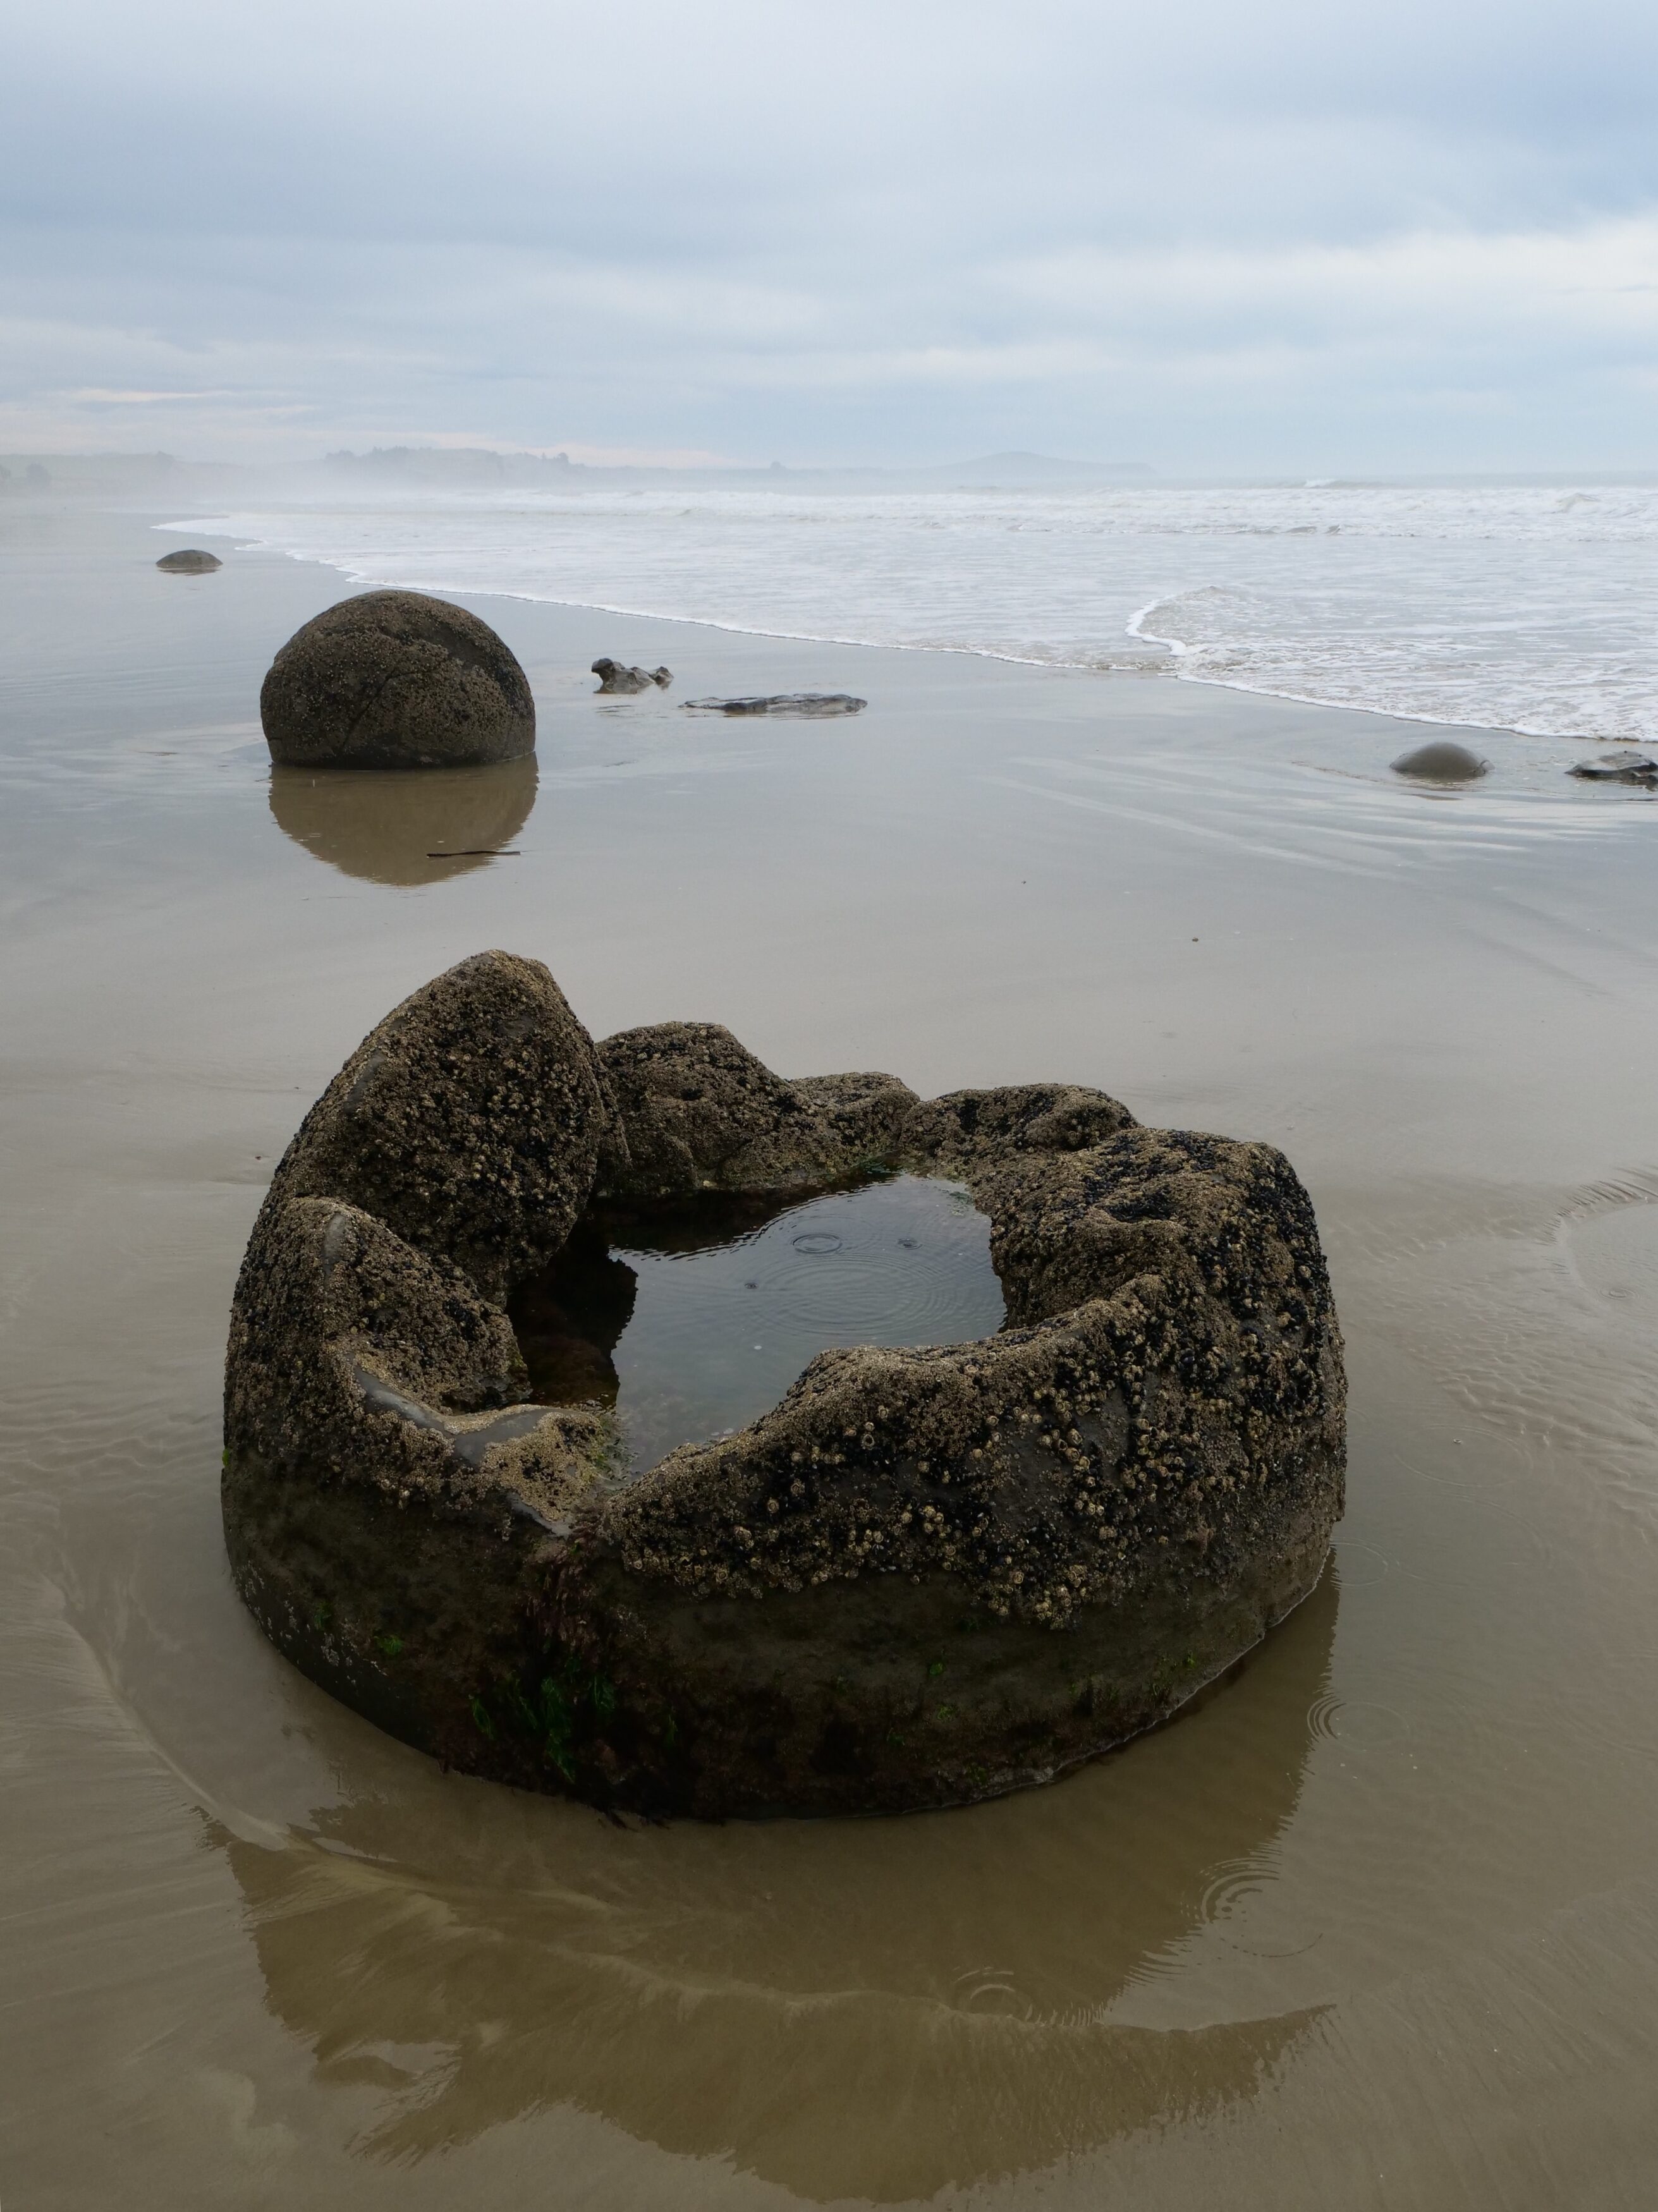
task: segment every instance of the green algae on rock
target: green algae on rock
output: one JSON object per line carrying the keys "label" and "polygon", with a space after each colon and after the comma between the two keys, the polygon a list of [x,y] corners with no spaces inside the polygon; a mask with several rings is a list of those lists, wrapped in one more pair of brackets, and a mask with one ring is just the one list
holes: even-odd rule
{"label": "green algae on rock", "polygon": [[[256,1223],[235,1297],[227,1373],[224,1522],[237,1585],[270,1638],[308,1674],[390,1731],[467,1771],[649,1814],[888,1812],[974,1800],[1045,1780],[1165,1717],[1240,1657],[1316,1583],[1342,1504],[1345,1407],[1340,1340],[1310,1204],[1288,1163],[1271,1146],[1141,1127],[1116,1100],[1074,1085],[1027,1085],[923,1101],[889,1075],[781,1079],[716,1025],[670,1023],[593,1043],[539,963],[489,952],[426,985],[367,1038],[301,1126]],[[977,1343],[820,1352],[774,1408],[737,1434],[680,1448],[633,1475],[605,1407],[533,1404],[505,1299],[609,1206],[683,1206],[689,1193],[821,1188],[881,1166],[958,1176],[988,1218],[1009,1326]]]}
{"label": "green algae on rock", "polygon": [[465,609],[424,593],[382,589],[339,601],[305,624],[276,653],[259,695],[262,726],[274,761],[281,765],[385,770],[489,764],[522,757],[535,748],[535,708],[528,682],[516,658],[489,625]]}

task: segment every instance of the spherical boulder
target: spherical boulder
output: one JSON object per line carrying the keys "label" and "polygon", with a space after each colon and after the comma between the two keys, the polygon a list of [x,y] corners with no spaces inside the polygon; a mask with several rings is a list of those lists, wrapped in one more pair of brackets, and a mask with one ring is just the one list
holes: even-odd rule
{"label": "spherical boulder", "polygon": [[262,725],[274,760],[284,765],[386,769],[486,764],[519,758],[534,750],[536,709],[525,672],[503,641],[475,614],[442,600],[407,590],[371,592],[338,603],[305,625],[278,652],[261,689]]}
{"label": "spherical boulder", "polygon": [[203,549],[180,549],[163,556],[154,565],[164,574],[195,575],[216,572],[222,565],[219,557]]}

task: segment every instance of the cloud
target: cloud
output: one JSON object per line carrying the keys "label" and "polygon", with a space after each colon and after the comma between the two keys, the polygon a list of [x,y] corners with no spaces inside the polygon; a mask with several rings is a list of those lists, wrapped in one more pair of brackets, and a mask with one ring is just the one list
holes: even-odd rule
{"label": "cloud", "polygon": [[128,406],[150,407],[176,404],[198,405],[204,402],[228,398],[241,398],[242,395],[210,388],[169,391],[118,390],[88,386],[62,393],[62,402],[67,405]]}
{"label": "cloud", "polygon": [[1655,465],[1649,382],[1658,258],[1658,14],[1621,0],[1313,5],[1310,0],[1171,0],[1157,12],[1079,0],[854,0],[813,12],[767,0],[612,0],[611,6],[300,0],[155,17],[102,0],[63,0],[52,10],[15,11],[0,74],[0,324],[7,431],[94,443],[175,434],[181,449],[269,453],[448,433],[527,447],[838,459],[926,458],[1012,444],[1149,459],[1169,469]]}

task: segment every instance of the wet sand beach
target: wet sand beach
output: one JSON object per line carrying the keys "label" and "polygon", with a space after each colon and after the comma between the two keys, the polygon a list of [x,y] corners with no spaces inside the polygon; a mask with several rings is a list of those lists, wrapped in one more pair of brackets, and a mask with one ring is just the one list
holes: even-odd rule
{"label": "wet sand beach", "polygon": [[[349,587],[333,570],[217,543],[219,574],[161,576],[148,520],[24,507],[0,515],[3,1334],[0,1335],[0,2197],[12,2208],[754,2207],[924,2201],[1001,2208],[1645,2207],[1658,2172],[1658,881],[1651,798],[1570,781],[1573,741],[1448,729],[1494,765],[1467,789],[1418,789],[1388,774],[1424,726],[1169,680],[780,640],[497,598],[469,601],[514,647],[537,693],[537,763],[406,779],[273,774],[258,724],[258,685],[277,646]],[[264,1183],[303,1111],[364,1032],[418,982],[490,945],[544,959],[593,1035],[677,1016],[720,1021],[785,1074],[884,1067],[921,1091],[1055,1078],[1103,1086],[1147,1121],[1272,1141],[1306,1180],[1330,1258],[1351,1382],[1348,1510],[1320,1589],[1199,1711],[1052,1787],[969,1810],[888,1820],[614,1827],[589,1810],[447,1775],[325,1698],[266,1645],[230,1587],[218,1514],[222,1362],[231,1285]],[[754,723],[682,714],[683,698],[809,688],[866,697],[855,719]],[[669,691],[594,697],[597,655],[675,672]]]}

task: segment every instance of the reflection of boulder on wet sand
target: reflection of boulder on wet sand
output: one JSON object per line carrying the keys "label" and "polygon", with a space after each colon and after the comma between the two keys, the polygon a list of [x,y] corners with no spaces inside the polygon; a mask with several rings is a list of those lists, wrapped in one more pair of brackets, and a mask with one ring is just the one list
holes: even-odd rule
{"label": "reflection of boulder on wet sand", "polygon": [[720,2159],[810,2199],[906,2200],[1042,2167],[1147,2129],[1198,2120],[1253,2096],[1293,2051],[1317,2014],[1298,2010],[1169,2032],[1113,2021],[1125,1991],[1165,1975],[1242,1881],[1271,1884],[1271,1849],[1294,1814],[1333,1636],[1338,1594],[1329,1577],[1204,1710],[1053,1789],[961,1812],[888,1823],[835,1821],[616,1831],[569,1807],[489,1795],[411,1765],[397,1795],[326,1811],[308,1838],[274,1850],[219,1834],[241,1889],[271,2011],[312,2051],[319,2083],[374,2100],[357,2141],[362,2156],[404,2165],[459,2147],[516,2119],[539,2124],[556,2152],[558,2106],[591,2112],[673,2154]]}
{"label": "reflection of boulder on wet sand", "polygon": [[498,765],[424,771],[417,776],[391,776],[379,771],[272,767],[270,787],[270,809],[282,830],[313,855],[354,876],[399,886],[433,883],[489,865],[492,855],[513,843],[534,805],[538,773],[533,755]]}
{"label": "reflection of boulder on wet sand", "polygon": [[[594,1044],[542,965],[495,951],[461,963],[397,1007],[348,1060],[283,1156],[250,1239],[233,1308],[226,1382],[224,1525],[236,1585],[272,1640],[306,1673],[392,1733],[469,1772],[647,1814],[896,1811],[975,1801],[1046,1782],[1177,1711],[1286,1615],[1317,1582],[1342,1504],[1345,1407],[1340,1340],[1310,1202],[1286,1159],[1268,1146],[1144,1127],[1105,1093],[1051,1082],[920,1099],[889,1074],[780,1079],[717,1024],[664,1022]],[[602,1343],[574,1401],[537,1405],[511,1318],[517,1296],[619,1203],[646,1217],[709,1191],[801,1195],[895,1170],[960,1179],[981,1214],[1010,1327],[962,1342],[827,1348],[749,1425],[682,1444],[625,1483],[623,1437],[604,1400]],[[568,1339],[568,1297],[555,1291],[548,1335]]]}

